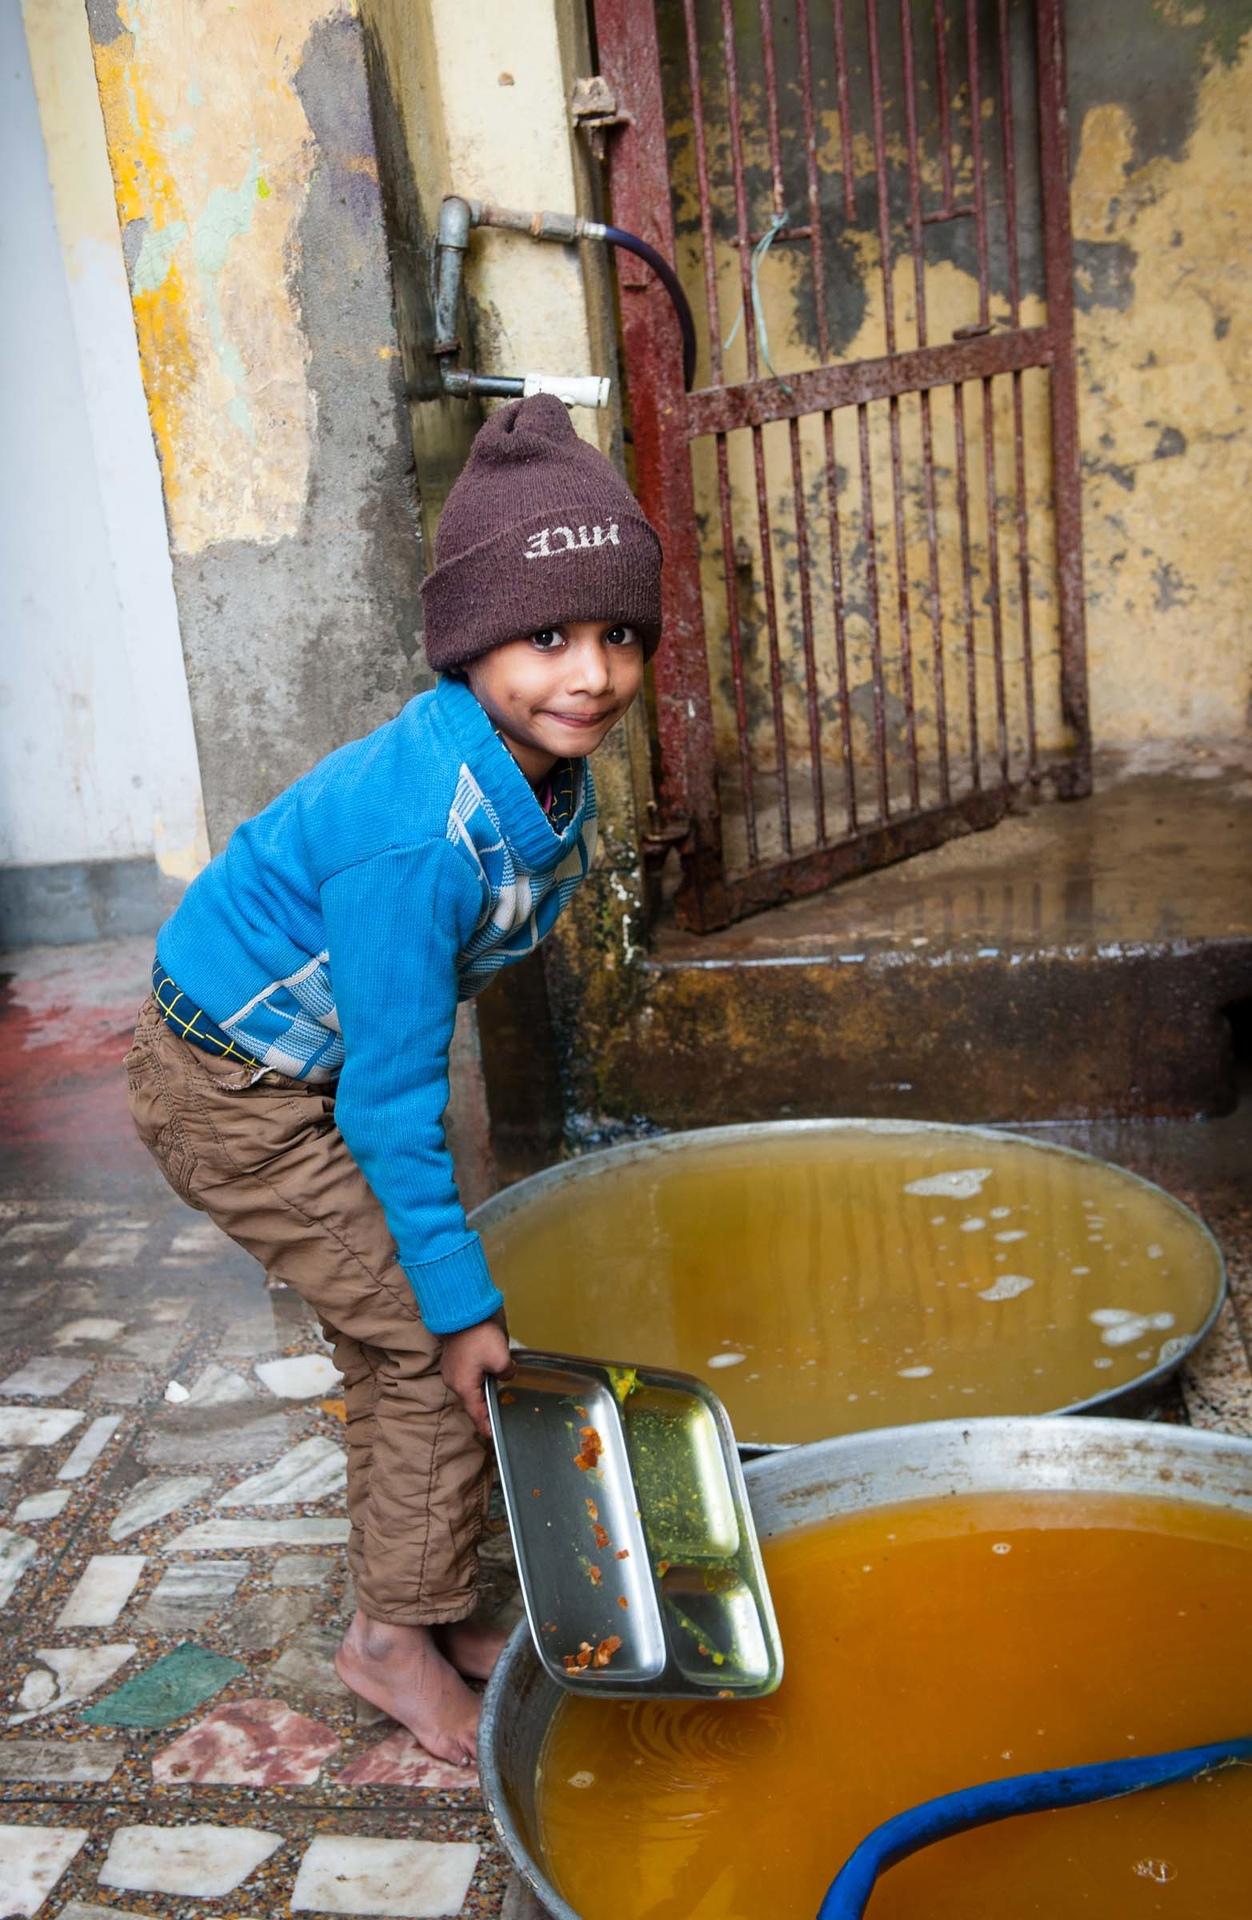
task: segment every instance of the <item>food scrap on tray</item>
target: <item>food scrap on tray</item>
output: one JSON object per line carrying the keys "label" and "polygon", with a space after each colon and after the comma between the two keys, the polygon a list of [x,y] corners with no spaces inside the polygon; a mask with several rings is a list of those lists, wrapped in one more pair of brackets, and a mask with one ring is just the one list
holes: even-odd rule
{"label": "food scrap on tray", "polygon": [[582,1471],[594,1470],[598,1465],[603,1449],[602,1441],[596,1429],[589,1425],[582,1425],[578,1430],[581,1443],[580,1450],[574,1457],[575,1464]]}
{"label": "food scrap on tray", "polygon": [[606,1668],[622,1645],[622,1639],[616,1635],[608,1635],[595,1646],[584,1640],[576,1653],[563,1655],[563,1664],[568,1674],[584,1671],[589,1667],[599,1669]]}

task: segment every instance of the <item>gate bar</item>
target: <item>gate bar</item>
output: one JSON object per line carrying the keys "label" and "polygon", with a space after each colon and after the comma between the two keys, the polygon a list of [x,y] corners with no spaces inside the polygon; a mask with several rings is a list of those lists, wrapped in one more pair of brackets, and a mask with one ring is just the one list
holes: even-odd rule
{"label": "gate bar", "polygon": [[972,599],[972,562],[970,538],[968,473],[964,410],[964,385],[959,379],[952,387],[962,588],[962,611],[965,634],[970,766],[972,786],[977,793],[981,787],[981,763],[978,726],[977,674],[974,619]]}
{"label": "gate bar", "polygon": [[864,828],[858,837],[796,856],[791,861],[757,869],[727,882],[726,896],[729,910],[736,917],[822,890],[833,883],[931,849],[950,838],[991,826],[1008,814],[1013,800],[1009,790],[998,787],[987,791],[965,794],[947,807],[930,809]]}
{"label": "gate bar", "polygon": [[1067,798],[1091,792],[1091,742],[1087,677],[1076,368],[1073,340],[1072,248],[1069,185],[1069,123],[1066,99],[1064,22],[1060,0],[1036,0],[1036,30],[1039,77],[1039,128],[1045,255],[1045,292],[1049,330],[1056,345],[1050,386],[1062,706],[1064,717],[1076,736],[1072,759],[1056,769],[1057,789]]}
{"label": "gate bar", "polygon": [[[951,795],[947,725],[936,496],[930,392],[924,389],[919,394],[923,464],[923,483],[929,567],[929,615],[932,635],[936,734],[938,741],[940,792],[942,801],[947,802]],[[925,280],[926,266],[922,211],[911,0],[899,0],[903,68],[911,232],[913,254],[917,341],[919,349],[928,344]]]}
{"label": "gate bar", "polygon": [[[999,505],[994,440],[994,395],[991,375],[982,377],[982,427],[988,571],[988,593],[993,653],[998,755],[1002,784],[1009,779],[1006,699],[1003,654],[1003,632],[999,554]],[[980,56],[977,10],[979,0],[965,0],[971,153],[973,173],[980,325],[990,325],[988,226],[982,131]]]}
{"label": "gate bar", "polygon": [[684,0],[684,17],[688,54],[688,66],[701,227],[702,252],[705,284],[710,386],[719,387],[722,381],[722,344],[711,199],[695,0]]}
{"label": "gate bar", "polygon": [[[1022,375],[1016,370],[1012,376],[1014,426],[1015,507],[1017,528],[1018,574],[1027,733],[1027,775],[1033,786],[1038,782],[1036,707],[1034,682],[1029,548],[1026,513],[1026,489]],[[999,84],[1003,160],[1010,325],[1020,326],[1020,273],[1016,194],[1016,163],[1007,0],[998,0]]]}
{"label": "gate bar", "polygon": [[1053,364],[1054,338],[1050,328],[1040,327],[1003,335],[989,334],[899,353],[891,357],[836,364],[788,374],[785,380],[756,378],[731,388],[697,390],[684,398],[685,414],[689,438],[866,403],[920,389],[950,386],[958,381]]}
{"label": "gate bar", "polygon": [[845,781],[845,799],[848,833],[856,834],[858,821],[851,725],[850,695],[843,596],[843,574],[838,502],[837,469],[833,412],[828,410],[823,415],[828,526],[832,571],[832,590],[838,678],[841,742]]}
{"label": "gate bar", "polygon": [[[760,427],[752,425],[753,462],[757,499],[757,515],[768,640],[768,652],[780,827],[785,852],[791,854],[790,800],[776,600],[764,451]],[[748,241],[749,232],[733,0],[722,0],[722,18],[730,119],[730,141],[739,249],[743,327],[749,378],[756,379],[758,371],[756,323],[752,291],[753,256]]]}
{"label": "gate bar", "polygon": [[863,403],[857,407],[862,511],[862,525],[870,632],[874,711],[874,728],[879,811],[880,820],[885,823],[890,817],[890,793],[885,728],[883,664],[877,560],[877,541],[873,500],[867,405]]}
{"label": "gate bar", "polygon": [[[911,620],[904,513],[902,455],[898,396],[893,394],[888,400],[892,493],[901,676],[907,745],[909,798],[912,811],[920,807],[920,783],[912,663]],[[891,218],[876,0],[865,0],[866,23],[872,106],[872,123],[877,187],[880,264],[883,284],[885,337],[888,356],[896,354],[896,335],[890,225]]]}
{"label": "gate bar", "polygon": [[[681,432],[672,430],[682,420],[685,400],[678,334],[667,293],[647,268],[626,255],[618,260],[623,345],[629,370],[637,488],[659,522],[665,549],[661,596],[666,640],[651,663],[661,752],[659,802],[663,824],[687,825],[682,881],[675,905],[687,924],[705,928],[726,924],[727,916],[711,695],[700,581],[700,559],[690,455]],[[615,130],[614,207],[616,221],[646,239],[670,260],[676,255],[655,12],[637,0],[596,0],[603,75],[618,100],[628,102],[631,117]]]}
{"label": "gate bar", "polygon": [[[734,557],[735,544],[726,436],[717,435],[716,450],[723,567],[736,722],[738,762],[749,860],[755,866],[758,860],[754,782],[746,704],[746,693],[738,586]],[[706,299],[706,324],[711,387],[720,387],[723,375],[721,326],[699,44],[695,0],[683,0],[699,202]]]}
{"label": "gate bar", "polygon": [[841,142],[845,219],[850,224],[855,224],[857,216],[855,196],[855,169],[843,0],[833,0],[836,79]]}
{"label": "gate bar", "polygon": [[950,95],[947,64],[947,27],[944,0],[933,0],[935,34],[941,173],[943,188],[942,203],[937,215],[943,218],[951,218],[954,211],[954,189],[951,148]]}

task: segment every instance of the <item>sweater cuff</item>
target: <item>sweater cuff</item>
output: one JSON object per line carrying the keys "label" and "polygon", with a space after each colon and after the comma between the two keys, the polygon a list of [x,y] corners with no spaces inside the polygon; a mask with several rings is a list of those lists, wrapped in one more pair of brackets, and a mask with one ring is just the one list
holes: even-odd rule
{"label": "sweater cuff", "polygon": [[462,1330],[488,1319],[503,1306],[503,1297],[492,1281],[480,1238],[476,1234],[461,1247],[437,1260],[404,1267],[416,1294],[423,1321],[430,1331],[442,1335]]}

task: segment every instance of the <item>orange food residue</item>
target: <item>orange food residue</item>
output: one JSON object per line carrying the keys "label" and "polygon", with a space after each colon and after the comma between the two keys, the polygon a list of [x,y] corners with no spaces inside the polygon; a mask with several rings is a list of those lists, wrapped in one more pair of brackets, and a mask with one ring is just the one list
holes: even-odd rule
{"label": "orange food residue", "polygon": [[623,1610],[628,1610],[629,1604],[627,1597],[624,1595],[619,1595],[617,1599],[618,1606]]}
{"label": "orange food residue", "polygon": [[598,1565],[592,1564],[588,1568],[588,1576],[592,1584],[598,1587],[602,1581],[602,1571]]}
{"label": "orange food residue", "polygon": [[597,1467],[603,1448],[599,1434],[594,1427],[585,1425],[579,1428],[579,1436],[582,1443],[578,1454],[574,1456],[575,1463],[581,1471],[593,1470]]}
{"label": "orange food residue", "polygon": [[613,1657],[620,1649],[622,1642],[620,1636],[610,1635],[604,1638],[593,1648],[589,1642],[581,1642],[577,1653],[563,1655],[563,1664],[567,1672],[572,1673],[583,1671],[589,1666],[602,1669],[608,1666]]}
{"label": "orange food residue", "polygon": [[608,1547],[610,1538],[608,1532],[598,1521],[594,1527],[594,1536],[597,1547],[601,1549]]}

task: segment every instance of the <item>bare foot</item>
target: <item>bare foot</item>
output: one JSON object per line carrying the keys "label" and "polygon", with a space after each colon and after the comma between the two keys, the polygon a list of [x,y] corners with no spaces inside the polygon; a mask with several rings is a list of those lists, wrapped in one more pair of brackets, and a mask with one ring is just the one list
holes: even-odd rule
{"label": "bare foot", "polygon": [[468,1678],[483,1681],[488,1679],[508,1639],[508,1633],[472,1619],[441,1625],[433,1630],[438,1645],[446,1657],[459,1672]]}
{"label": "bare foot", "polygon": [[426,1627],[390,1625],[370,1619],[358,1609],[335,1657],[336,1670],[349,1688],[407,1728],[428,1752],[454,1765],[472,1766],[476,1759],[476,1732],[481,1702],[443,1656]]}

